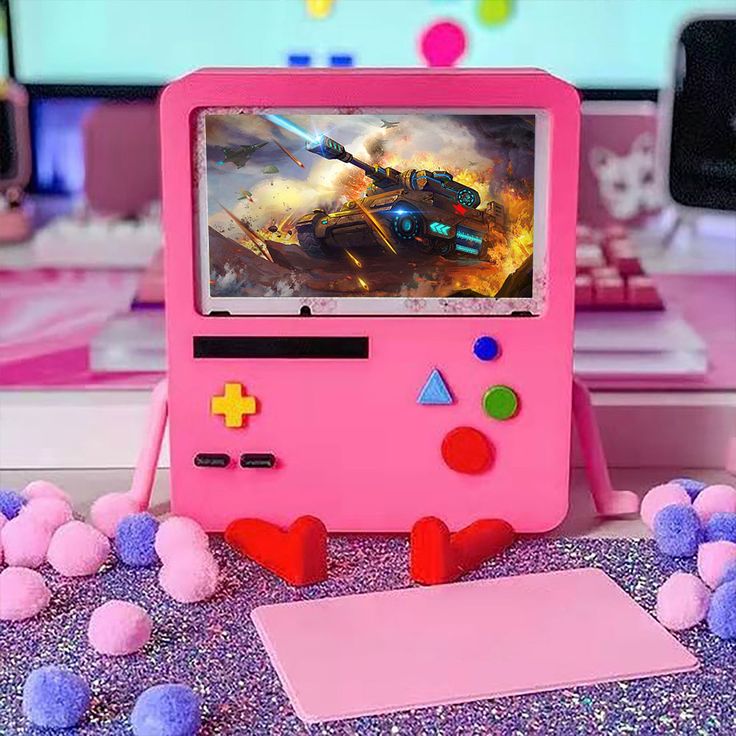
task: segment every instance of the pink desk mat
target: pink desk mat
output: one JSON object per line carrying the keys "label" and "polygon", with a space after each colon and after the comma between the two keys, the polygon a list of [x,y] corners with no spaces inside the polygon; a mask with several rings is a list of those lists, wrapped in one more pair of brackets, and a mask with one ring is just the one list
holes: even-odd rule
{"label": "pink desk mat", "polygon": [[599,569],[587,568],[548,573],[501,578],[423,588],[412,588],[258,607],[250,614],[296,714],[307,723],[327,721],[614,681],[636,679],[696,669],[699,661]]}
{"label": "pink desk mat", "polygon": [[706,390],[713,391],[736,390],[736,274],[661,274],[655,276],[658,287],[668,309],[681,315],[707,344],[709,363],[708,373],[702,378],[611,379],[599,378],[586,380],[586,386],[592,390]]}
{"label": "pink desk mat", "polygon": [[0,270],[0,385],[4,388],[150,388],[160,377],[156,374],[95,374],[89,368],[89,346],[92,339],[112,317],[129,311],[140,276],[137,272],[36,269],[14,271]]}

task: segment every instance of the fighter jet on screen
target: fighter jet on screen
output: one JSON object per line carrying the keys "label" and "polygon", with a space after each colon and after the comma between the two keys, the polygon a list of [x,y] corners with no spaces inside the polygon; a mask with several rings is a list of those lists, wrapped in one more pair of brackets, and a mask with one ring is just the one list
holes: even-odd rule
{"label": "fighter jet on screen", "polygon": [[249,160],[256,151],[266,145],[266,142],[256,144],[235,146],[231,147],[223,148],[223,159],[220,164],[231,162],[238,168],[242,168]]}
{"label": "fighter jet on screen", "polygon": [[389,121],[382,119],[381,118],[381,123],[380,127],[383,128],[393,128],[398,126],[399,125],[399,121]]}

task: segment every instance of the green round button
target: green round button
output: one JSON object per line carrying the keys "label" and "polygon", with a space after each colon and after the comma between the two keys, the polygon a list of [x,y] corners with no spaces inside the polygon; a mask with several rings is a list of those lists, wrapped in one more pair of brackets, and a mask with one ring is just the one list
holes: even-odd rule
{"label": "green round button", "polygon": [[498,420],[506,420],[514,416],[518,410],[519,402],[518,397],[514,390],[507,386],[503,385],[496,385],[488,389],[483,396],[483,407],[486,413],[491,417]]}

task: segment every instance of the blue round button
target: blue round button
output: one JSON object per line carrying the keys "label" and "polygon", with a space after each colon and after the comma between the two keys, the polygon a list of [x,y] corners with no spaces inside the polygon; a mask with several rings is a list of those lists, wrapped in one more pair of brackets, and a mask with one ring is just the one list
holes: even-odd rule
{"label": "blue round button", "polygon": [[500,348],[498,342],[493,338],[489,336],[482,336],[477,338],[473,346],[473,352],[476,357],[483,361],[490,361],[496,359],[500,353]]}

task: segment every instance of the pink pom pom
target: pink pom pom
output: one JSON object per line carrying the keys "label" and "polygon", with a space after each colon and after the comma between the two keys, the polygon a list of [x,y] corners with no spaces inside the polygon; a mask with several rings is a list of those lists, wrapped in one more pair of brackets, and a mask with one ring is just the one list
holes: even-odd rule
{"label": "pink pom pom", "polygon": [[51,540],[48,551],[48,561],[56,571],[65,576],[72,577],[92,575],[98,572],[109,556],[110,550],[110,544],[107,538],[99,531],[93,527],[80,521],[71,521],[57,529]]}
{"label": "pink pom pom", "polygon": [[30,483],[23,489],[22,494],[28,500],[36,498],[57,498],[63,500],[70,506],[72,505],[71,500],[68,494],[54,484],[44,480],[37,480]]}
{"label": "pink pom pom", "polygon": [[114,538],[118,524],[124,517],[141,511],[137,502],[129,493],[111,493],[97,499],[92,506],[90,512],[90,520],[94,526],[109,538]]}
{"label": "pink pom pom", "polygon": [[669,505],[691,505],[691,501],[689,496],[685,490],[678,484],[674,483],[668,483],[653,487],[645,496],[641,504],[640,511],[641,519],[651,531],[654,525],[654,518],[660,510]]}
{"label": "pink pom pom", "polygon": [[661,624],[671,630],[680,631],[693,627],[705,619],[710,601],[710,592],[703,583],[696,576],[681,572],[676,572],[662,585],[657,595],[656,615]]}
{"label": "pink pom pom", "polygon": [[37,568],[45,561],[52,533],[50,529],[38,521],[30,517],[19,515],[5,524],[0,532],[5,560],[8,565],[20,567]]}
{"label": "pink pom pom", "polygon": [[0,620],[7,621],[20,621],[33,617],[46,608],[50,599],[50,593],[41,575],[34,570],[18,567],[11,567],[0,572]]}
{"label": "pink pom pom", "polygon": [[698,572],[703,581],[709,588],[714,589],[720,584],[725,573],[732,564],[736,564],[736,543],[724,540],[700,544],[697,560]]}
{"label": "pink pom pom", "polygon": [[155,543],[155,550],[159,558],[164,564],[179,555],[182,551],[197,549],[205,551],[209,549],[209,541],[206,533],[197,522],[190,518],[174,516],[168,518],[162,522],[156,534]]}
{"label": "pink pom pom", "polygon": [[45,526],[52,532],[73,518],[73,513],[70,505],[60,498],[48,496],[50,497],[37,497],[28,502],[21,510],[19,516],[32,518],[36,521]]}
{"label": "pink pom pom", "polygon": [[91,646],[100,654],[115,656],[131,654],[143,648],[150,638],[152,627],[151,619],[145,610],[139,606],[129,602],[117,600],[111,600],[95,609],[91,616],[88,629],[88,638]]}
{"label": "pink pom pom", "polygon": [[185,603],[192,603],[208,599],[215,591],[218,583],[219,569],[217,562],[209,552],[202,550],[186,550],[180,549],[176,557],[165,563],[159,573],[159,582],[164,591],[178,602]]}
{"label": "pink pom pom", "polygon": [[707,523],[714,514],[719,512],[736,513],[736,489],[727,485],[711,485],[702,490],[693,503],[693,507],[703,523]]}

